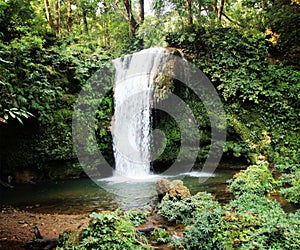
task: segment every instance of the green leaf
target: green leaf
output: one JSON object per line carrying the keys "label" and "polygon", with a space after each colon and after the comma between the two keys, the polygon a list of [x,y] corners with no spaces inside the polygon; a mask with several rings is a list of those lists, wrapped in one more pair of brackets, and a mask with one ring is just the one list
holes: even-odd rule
{"label": "green leaf", "polygon": [[23,122],[20,117],[16,117],[19,122],[23,125],[24,125]]}
{"label": "green leaf", "polygon": [[10,115],[12,118],[16,118],[15,114],[9,110],[10,111],[8,111]]}

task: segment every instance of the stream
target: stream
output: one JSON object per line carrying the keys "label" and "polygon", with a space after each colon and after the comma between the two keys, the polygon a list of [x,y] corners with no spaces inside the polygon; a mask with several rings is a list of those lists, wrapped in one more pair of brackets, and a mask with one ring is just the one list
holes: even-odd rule
{"label": "stream", "polygon": [[[11,189],[0,189],[0,207],[6,207],[10,206],[32,212],[47,213],[51,214],[55,213],[64,214],[77,214],[95,211],[112,210],[117,208],[128,209],[135,209],[148,207],[154,205],[157,199],[153,190],[155,190],[155,181],[128,183],[122,182],[116,183],[110,182],[106,185],[113,185],[116,190],[126,190],[127,196],[120,196],[107,191],[101,187],[105,179],[99,180],[99,186],[89,178],[76,179],[54,182],[47,182],[36,184],[28,184],[18,185]],[[225,203],[234,197],[227,191],[227,181],[238,171],[231,169],[217,169],[205,182],[200,183],[202,172],[194,172],[190,175],[180,176],[171,179],[182,179],[184,183],[190,190],[191,194],[205,191],[213,194],[219,202]],[[286,201],[283,197],[275,197],[271,198],[280,202],[285,211],[290,212],[294,211],[299,207]]]}
{"label": "stream", "polygon": [[[155,194],[151,195],[155,189],[155,181],[131,183],[114,183],[110,182],[109,185],[114,185],[114,189],[122,189],[127,191],[127,196],[120,196],[107,191],[88,178],[82,178],[80,179],[68,180],[64,181],[40,183],[35,185],[31,184],[18,185],[13,189],[1,189],[0,192],[1,199],[0,206],[10,206],[31,211],[47,213],[55,213],[72,214],[102,210],[112,210],[121,207],[122,209],[141,208],[148,205],[152,205],[156,199]],[[182,176],[178,176],[190,190],[192,194],[202,191],[212,192],[218,200],[226,202],[232,197],[226,191],[226,181],[231,178],[236,171],[222,169],[217,171],[203,183],[199,183],[199,172],[193,172],[192,176],[186,175],[182,180]],[[106,180],[99,180],[100,184]]]}

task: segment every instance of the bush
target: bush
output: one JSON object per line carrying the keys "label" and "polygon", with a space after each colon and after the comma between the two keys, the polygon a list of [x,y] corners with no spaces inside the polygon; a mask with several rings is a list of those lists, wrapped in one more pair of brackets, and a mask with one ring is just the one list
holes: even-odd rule
{"label": "bush", "polygon": [[[225,207],[226,211],[221,226],[221,232],[218,233],[217,238],[225,249],[298,249],[299,243],[299,216],[295,215],[287,216],[278,202],[268,200],[264,197],[249,193],[244,193]],[[298,240],[294,238],[298,236]]]}
{"label": "bush", "polygon": [[222,216],[223,214],[222,209],[219,208],[214,210],[204,210],[200,213],[197,213],[195,217],[193,218],[195,222],[192,226],[186,228],[185,233],[184,231],[184,236],[181,240],[175,241],[174,245],[180,248],[187,249],[206,249],[208,250],[213,249],[217,250],[219,249],[223,249],[220,240],[216,237],[219,230],[221,230]]}
{"label": "bush", "polygon": [[245,171],[241,171],[235,175],[231,181],[230,186],[230,191],[235,195],[240,195],[247,192],[259,195],[263,195],[269,192],[279,185],[279,182],[274,179],[268,168],[268,164],[263,164],[259,165],[255,165],[248,167]]}
{"label": "bush", "polygon": [[300,211],[287,216],[278,202],[269,200],[263,196],[252,193],[244,193],[239,196],[228,204],[224,206],[213,209],[199,210],[191,216],[193,221],[190,225],[186,227],[183,238],[178,240],[173,241],[172,245],[182,249],[259,249],[299,249],[300,235]]}
{"label": "bush", "polygon": [[211,210],[221,207],[216,200],[215,202],[212,195],[204,192],[200,192],[190,198],[185,198],[181,200],[174,199],[170,200],[166,194],[163,200],[159,206],[159,211],[158,213],[162,215],[172,222],[181,223],[185,225],[192,224],[198,214],[204,211]]}
{"label": "bush", "polygon": [[296,170],[289,174],[285,174],[281,176],[281,178],[282,182],[283,182],[289,186],[286,188],[282,188],[279,193],[288,199],[288,201],[295,203],[300,203],[300,169],[296,169]]}
{"label": "bush", "polygon": [[124,212],[124,216],[125,218],[130,220],[134,225],[134,226],[138,226],[146,222],[147,220],[147,213],[148,212],[144,211],[129,210]]}
{"label": "bush", "polygon": [[165,230],[166,229],[159,228],[155,228],[151,233],[150,238],[151,242],[155,244],[165,244],[170,242],[171,241],[171,237],[170,233]]}
{"label": "bush", "polygon": [[139,249],[150,249],[149,245],[146,243],[146,239],[140,235],[135,231],[134,223],[129,218],[129,213],[123,214],[118,210],[114,211],[116,212],[92,213],[90,216],[91,220],[89,226],[82,231],[78,237],[75,237],[75,241],[70,240],[73,236],[66,234],[60,241],[60,249],[81,250],[101,249],[105,249],[109,250],[113,249],[117,250],[130,249],[134,250]]}

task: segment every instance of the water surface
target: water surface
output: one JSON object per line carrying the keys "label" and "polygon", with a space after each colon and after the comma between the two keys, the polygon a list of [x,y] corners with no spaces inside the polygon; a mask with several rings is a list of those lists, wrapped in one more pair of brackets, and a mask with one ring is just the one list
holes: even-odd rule
{"label": "water surface", "polygon": [[[136,208],[143,208],[144,206],[151,205],[156,201],[155,188],[155,181],[140,181],[132,183],[103,180],[98,180],[100,186],[88,178],[69,180],[65,181],[41,183],[34,185],[30,184],[17,186],[13,189],[1,189],[0,193],[1,197],[0,205],[5,206],[11,205],[12,206],[32,211],[48,213],[75,213],[90,212],[96,210],[112,210],[118,207],[125,209]],[[229,197],[226,193],[226,181],[232,177],[235,172],[234,170],[218,170],[213,174],[203,183],[198,182],[202,178],[207,178],[204,173],[194,172],[189,175],[174,177],[170,179],[182,179],[184,183],[190,190],[192,194],[202,191],[210,192],[216,195],[218,199],[226,201]],[[120,189],[127,195],[122,196],[109,192],[102,188],[104,184],[109,185],[115,189],[118,194]]]}

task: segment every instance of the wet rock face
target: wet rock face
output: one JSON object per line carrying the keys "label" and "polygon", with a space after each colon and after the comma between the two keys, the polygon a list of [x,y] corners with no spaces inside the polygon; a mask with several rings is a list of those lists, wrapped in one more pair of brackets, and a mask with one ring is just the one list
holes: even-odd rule
{"label": "wet rock face", "polygon": [[168,192],[170,199],[176,198],[179,199],[192,197],[191,196],[189,189],[185,186],[181,180],[175,180],[173,181],[172,181],[170,186],[170,190],[168,190]]}
{"label": "wet rock face", "polygon": [[179,199],[191,197],[191,195],[189,189],[185,186],[181,180],[173,180],[171,183],[169,180],[165,179],[160,179],[156,184],[156,189],[158,196],[160,202],[167,193],[170,199],[175,199],[173,198]]}
{"label": "wet rock face", "polygon": [[158,196],[159,201],[163,200],[162,199],[166,194],[170,188],[171,184],[171,182],[169,180],[165,179],[159,179],[161,180],[157,181],[156,185],[156,189]]}

